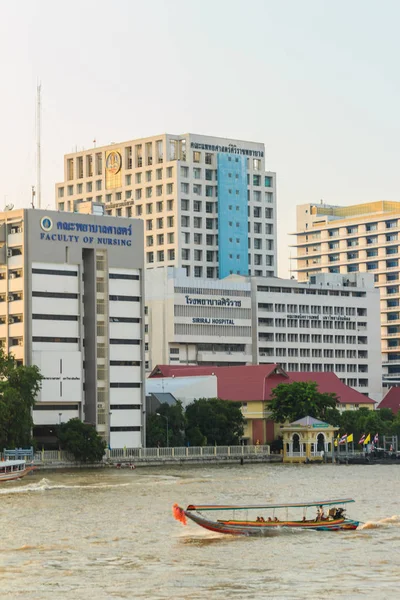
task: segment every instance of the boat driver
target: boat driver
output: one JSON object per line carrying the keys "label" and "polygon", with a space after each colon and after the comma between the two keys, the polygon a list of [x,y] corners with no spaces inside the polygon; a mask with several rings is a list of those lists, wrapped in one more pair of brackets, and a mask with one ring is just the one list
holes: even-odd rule
{"label": "boat driver", "polygon": [[324,518],[324,512],[323,507],[324,506],[320,505],[317,511],[317,519],[318,521],[322,521]]}

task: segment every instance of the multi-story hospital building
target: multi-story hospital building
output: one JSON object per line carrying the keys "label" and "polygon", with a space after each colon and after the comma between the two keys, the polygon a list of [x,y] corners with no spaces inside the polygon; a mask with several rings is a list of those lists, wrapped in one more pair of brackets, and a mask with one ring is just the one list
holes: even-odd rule
{"label": "multi-story hospital building", "polygon": [[372,275],[316,275],[309,284],[277,278],[244,277],[231,275],[222,280],[197,279],[187,277],[183,269],[168,268],[146,271],[146,367],[151,372],[158,364],[185,365],[210,365],[219,366],[278,363],[286,370],[312,373],[319,372],[333,372],[346,384],[377,401],[381,399],[382,374],[379,333],[379,291],[375,288]]}
{"label": "multi-story hospital building", "polygon": [[80,214],[71,214],[28,209],[0,213],[0,342],[5,351],[13,354],[20,363],[38,365],[44,378],[33,413],[35,438],[45,443],[54,437],[54,425],[76,417],[93,424],[111,446],[117,448],[141,446],[144,441],[143,412],[144,348],[142,331],[144,314],[143,291],[143,225],[141,221]]}
{"label": "multi-story hospital building", "polygon": [[75,152],[64,157],[64,180],[56,185],[56,204],[60,211],[89,213],[99,211],[111,216],[138,217],[144,221],[145,268],[172,266],[184,268],[188,276],[198,278],[223,278],[231,274],[263,276],[275,276],[276,270],[276,174],[265,170],[265,144],[192,134],[177,135],[163,134],[156,136]]}

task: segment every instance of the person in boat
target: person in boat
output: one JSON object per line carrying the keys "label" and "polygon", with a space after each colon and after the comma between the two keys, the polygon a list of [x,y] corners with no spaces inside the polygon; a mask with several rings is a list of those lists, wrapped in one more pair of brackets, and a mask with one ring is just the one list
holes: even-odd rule
{"label": "person in boat", "polygon": [[304,516],[303,515],[302,521],[305,522],[306,521],[306,517]]}
{"label": "person in boat", "polygon": [[317,521],[322,521],[324,518],[324,512],[323,507],[324,506],[320,505],[317,511]]}
{"label": "person in boat", "polygon": [[272,519],[269,515],[268,520],[268,522],[272,522]]}
{"label": "person in boat", "polygon": [[274,519],[274,522],[278,522],[278,518],[276,516]]}

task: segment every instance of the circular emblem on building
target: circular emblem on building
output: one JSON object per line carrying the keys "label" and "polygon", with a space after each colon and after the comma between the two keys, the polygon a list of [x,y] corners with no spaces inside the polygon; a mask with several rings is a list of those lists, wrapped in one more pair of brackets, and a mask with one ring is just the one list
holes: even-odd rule
{"label": "circular emblem on building", "polygon": [[40,224],[42,229],[43,230],[47,232],[51,230],[53,226],[53,223],[51,218],[47,217],[43,217],[41,220]]}
{"label": "circular emblem on building", "polygon": [[106,162],[106,168],[108,172],[112,174],[116,174],[120,171],[122,162],[121,156],[119,152],[115,151],[111,151],[107,157]]}

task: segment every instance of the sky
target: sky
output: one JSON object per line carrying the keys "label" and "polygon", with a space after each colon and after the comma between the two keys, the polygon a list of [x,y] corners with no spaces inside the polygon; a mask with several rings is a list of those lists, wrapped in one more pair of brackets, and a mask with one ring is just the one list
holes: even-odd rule
{"label": "sky", "polygon": [[399,200],[400,89],[399,42],[400,3],[396,0],[271,0],[154,0],[147,2],[132,0],[71,0],[64,2],[49,0],[0,0],[0,209],[11,203],[17,208],[31,205],[31,186],[36,184],[36,149],[35,122],[37,81],[42,84],[42,208],[55,208],[54,184],[63,180],[63,155],[74,150],[105,144],[164,133],[197,133],[266,143],[266,169],[277,172],[278,252],[278,274],[285,277],[290,273],[291,236],[296,227],[296,204],[322,201],[342,205],[378,200]]}

